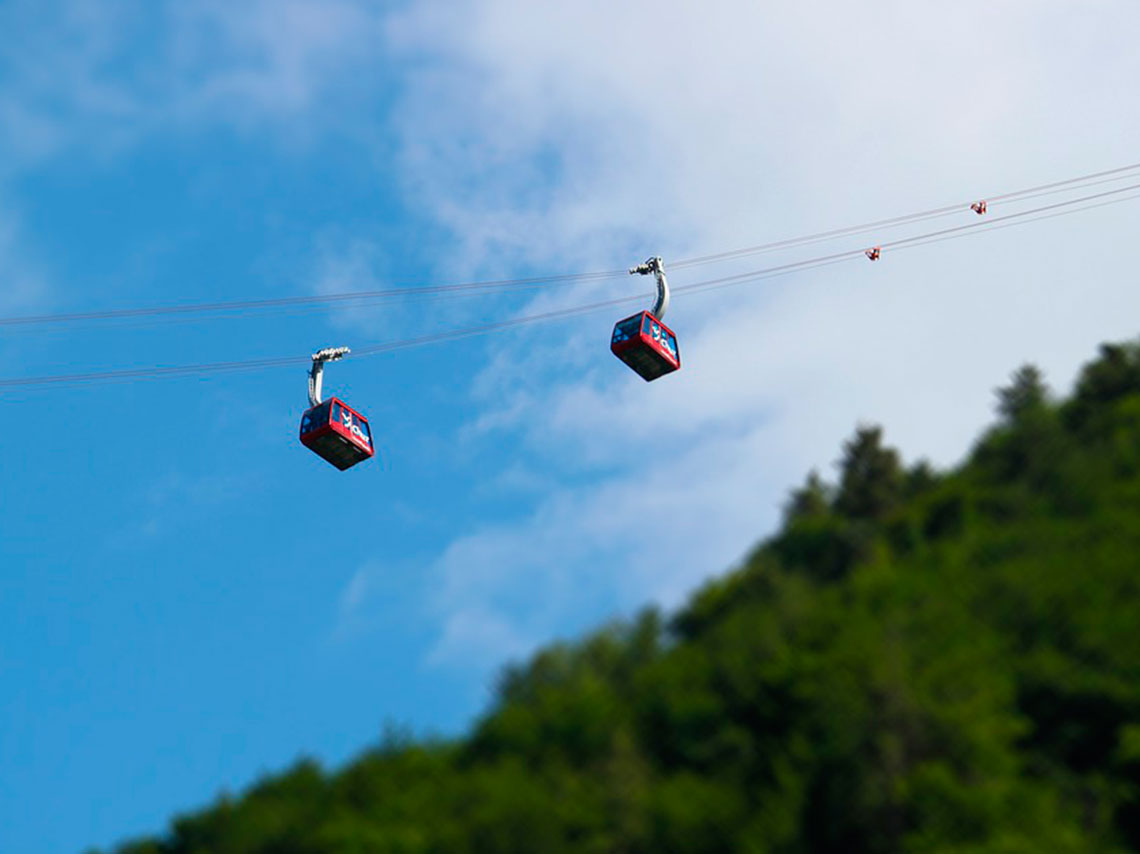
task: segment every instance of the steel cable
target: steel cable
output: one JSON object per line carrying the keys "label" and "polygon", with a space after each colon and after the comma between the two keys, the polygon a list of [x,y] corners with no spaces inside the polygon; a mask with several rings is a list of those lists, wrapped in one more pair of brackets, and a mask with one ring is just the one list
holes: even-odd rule
{"label": "steel cable", "polygon": [[[881,244],[881,248],[900,250],[1075,213],[1140,198],[1140,183],[1129,186],[964,225],[913,236]],[[279,366],[308,364],[305,357],[283,357],[67,374],[33,377],[0,379],[0,388],[22,388],[40,386],[109,382],[256,370]],[[358,348],[349,358],[362,357],[481,335],[551,320],[581,315],[620,305],[645,300],[641,294],[559,309]],[[862,247],[766,268],[683,285],[672,289],[675,294],[696,293],[734,286],[843,262],[861,257],[864,253]],[[1073,207],[1090,201],[1095,204]]]}
{"label": "steel cable", "polygon": [[[627,273],[624,269],[448,284],[432,284],[329,294],[87,311],[19,316],[0,317],[0,330],[53,324],[157,318],[180,319],[203,315],[261,312],[290,308],[302,310],[324,310],[343,304],[373,304],[391,299],[444,298],[490,293],[506,293],[544,288],[550,285],[621,278]],[[923,211],[712,254],[670,261],[668,268],[672,270],[728,261],[759,254],[814,244],[843,237],[911,224],[969,210],[969,201]],[[1020,201],[1126,179],[1140,168],[1140,162],[1129,165],[987,197],[990,204]]]}

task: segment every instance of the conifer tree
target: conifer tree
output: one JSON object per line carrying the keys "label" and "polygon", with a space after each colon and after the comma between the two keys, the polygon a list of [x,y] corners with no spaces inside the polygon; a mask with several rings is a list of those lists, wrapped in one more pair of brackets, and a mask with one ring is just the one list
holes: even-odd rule
{"label": "conifer tree", "polygon": [[830,488],[822,479],[817,470],[812,469],[807,477],[803,486],[797,489],[792,490],[783,508],[785,523],[789,524],[801,519],[816,518],[827,515],[830,505]]}
{"label": "conifer tree", "polygon": [[844,444],[842,459],[840,463],[841,479],[834,505],[836,511],[853,520],[880,520],[900,500],[905,479],[897,450],[882,446],[882,428],[878,426],[859,426],[854,437]]}
{"label": "conifer tree", "polygon": [[1048,399],[1049,392],[1042,373],[1037,367],[1031,364],[1025,364],[1012,374],[1010,386],[997,389],[999,415],[1008,423],[1016,423],[1029,413],[1040,410]]}

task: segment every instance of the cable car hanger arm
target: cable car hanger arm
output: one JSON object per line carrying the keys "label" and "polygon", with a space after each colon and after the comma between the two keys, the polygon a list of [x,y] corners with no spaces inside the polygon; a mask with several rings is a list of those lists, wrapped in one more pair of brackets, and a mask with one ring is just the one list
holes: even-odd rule
{"label": "cable car hanger arm", "polygon": [[311,355],[312,363],[308,378],[308,395],[311,407],[318,406],[322,401],[322,391],[323,369],[325,362],[340,360],[351,351],[349,347],[336,347],[323,349]]}
{"label": "cable car hanger arm", "polygon": [[643,263],[629,270],[630,275],[635,274],[647,275],[651,273],[655,275],[657,286],[657,296],[656,301],[650,313],[659,320],[662,320],[669,305],[670,297],[669,287],[665,276],[662,259],[658,256],[652,256]]}

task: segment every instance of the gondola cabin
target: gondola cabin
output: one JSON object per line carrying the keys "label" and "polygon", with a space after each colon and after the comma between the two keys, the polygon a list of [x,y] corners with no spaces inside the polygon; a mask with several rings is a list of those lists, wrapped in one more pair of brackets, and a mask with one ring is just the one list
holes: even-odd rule
{"label": "gondola cabin", "polygon": [[340,470],[345,470],[373,456],[374,450],[368,420],[334,396],[303,413],[300,429],[300,442]]}
{"label": "gondola cabin", "polygon": [[649,311],[644,311],[616,323],[611,342],[611,351],[644,379],[650,381],[679,369],[681,360],[675,334]]}

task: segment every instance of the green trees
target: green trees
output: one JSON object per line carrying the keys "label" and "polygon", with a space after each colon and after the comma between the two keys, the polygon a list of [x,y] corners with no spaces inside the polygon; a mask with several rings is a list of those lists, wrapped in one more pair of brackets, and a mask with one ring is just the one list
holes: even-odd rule
{"label": "green trees", "polygon": [[904,477],[898,452],[882,445],[882,429],[877,426],[860,426],[852,439],[844,443],[839,489],[833,506],[837,512],[852,520],[880,520],[899,503],[903,493]]}
{"label": "green trees", "polygon": [[1108,344],[1082,372],[1071,400],[1054,402],[1036,368],[1022,367],[998,394],[998,420],[959,469],[940,473],[921,463],[907,469],[877,427],[861,426],[844,446],[834,486],[813,472],[786,503],[783,526],[734,573],[709,581],[668,621],[652,609],[573,644],[554,645],[504,672],[497,700],[465,740],[442,744],[394,738],[332,775],[307,762],[211,808],[175,821],[167,836],[123,845],[118,854],[445,852],[752,852],[756,854],[1120,852],[1140,850],[1140,492],[1140,346]]}
{"label": "green trees", "polygon": [[1048,389],[1040,371],[1035,365],[1025,364],[1012,375],[1010,386],[996,390],[999,401],[997,409],[1002,419],[1009,424],[1015,424],[1044,409],[1048,399]]}

